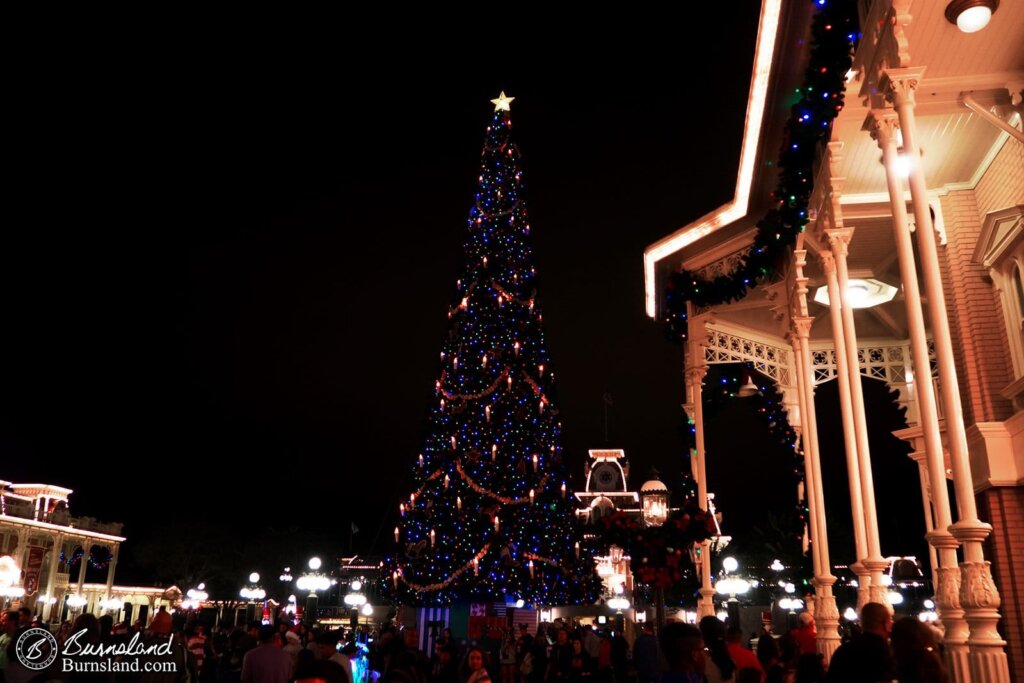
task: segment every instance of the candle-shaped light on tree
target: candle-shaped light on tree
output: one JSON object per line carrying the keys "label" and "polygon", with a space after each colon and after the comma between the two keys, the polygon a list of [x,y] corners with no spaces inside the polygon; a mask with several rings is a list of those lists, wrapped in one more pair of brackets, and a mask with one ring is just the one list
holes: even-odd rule
{"label": "candle-shaped light on tree", "polygon": [[490,406],[486,406],[485,409],[485,414],[487,422],[490,422],[491,416],[491,410]]}
{"label": "candle-shaped light on tree", "polygon": [[567,489],[566,484],[563,482],[561,485],[561,494],[564,499],[566,497]]}
{"label": "candle-shaped light on tree", "polygon": [[400,529],[397,525],[394,530],[394,535],[396,544],[399,543],[400,539]]}
{"label": "candle-shaped light on tree", "polygon": [[535,572],[534,563],[531,559],[528,564],[530,576],[532,580],[535,578]]}
{"label": "candle-shaped light on tree", "polygon": [[494,515],[494,528],[495,532],[499,532],[500,530],[500,519],[498,515]]}
{"label": "candle-shaped light on tree", "polygon": [[393,573],[392,579],[393,578],[394,587],[397,591],[398,587],[399,579],[399,573],[396,569]]}
{"label": "candle-shaped light on tree", "polygon": [[446,474],[444,478],[444,488],[446,489],[448,488],[450,483],[450,479],[449,475]]}
{"label": "candle-shaped light on tree", "polygon": [[451,439],[451,446],[453,450],[456,449],[456,436],[452,434]]}
{"label": "candle-shaped light on tree", "polygon": [[457,497],[456,501],[457,507],[457,508],[460,512],[462,509],[462,501],[461,497]]}
{"label": "candle-shaped light on tree", "polygon": [[580,557],[580,551],[581,551],[579,542],[577,541],[574,546],[575,555],[577,559]]}
{"label": "candle-shaped light on tree", "polygon": [[512,376],[508,374],[507,379],[507,385],[509,390],[511,390],[513,382]]}
{"label": "candle-shaped light on tree", "polygon": [[546,367],[542,364],[538,365],[539,375],[542,377],[544,373],[544,368]]}
{"label": "candle-shaped light on tree", "polygon": [[418,462],[420,467],[422,467],[424,464],[424,457],[421,453],[418,458]]}
{"label": "candle-shaped light on tree", "polygon": [[435,530],[431,528],[430,535],[430,539],[431,547],[434,547],[436,538]]}
{"label": "candle-shaped light on tree", "polygon": [[534,489],[530,489],[529,494],[529,499],[531,506],[535,501],[535,493]]}
{"label": "candle-shaped light on tree", "polygon": [[513,344],[514,348],[514,350],[517,357],[518,355],[521,347],[520,343],[517,341]]}
{"label": "candle-shaped light on tree", "polygon": [[400,516],[404,518],[406,510],[406,507],[404,503],[400,503]]}
{"label": "candle-shaped light on tree", "polygon": [[478,575],[479,573],[479,559],[475,556],[472,561],[474,571],[474,575]]}
{"label": "candle-shaped light on tree", "polygon": [[492,445],[492,462],[496,461],[496,458],[498,446],[496,444]]}
{"label": "candle-shaped light on tree", "polygon": [[539,462],[539,458],[537,454],[532,455],[532,462],[533,468],[535,472],[538,470]]}

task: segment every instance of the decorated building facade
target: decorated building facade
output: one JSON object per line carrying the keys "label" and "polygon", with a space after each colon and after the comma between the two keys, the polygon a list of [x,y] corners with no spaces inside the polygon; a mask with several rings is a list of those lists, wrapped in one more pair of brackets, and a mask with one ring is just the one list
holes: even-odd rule
{"label": "decorated building facade", "polygon": [[[861,378],[893,388],[906,412],[906,427],[895,434],[909,444],[918,472],[937,607],[951,671],[958,682],[1024,680],[1024,382],[1024,135],[1021,131],[1021,100],[1024,89],[1024,5],[1016,3],[899,0],[795,2],[763,1],[734,199],[649,246],[645,253],[646,311],[685,343],[687,409],[697,432],[694,468],[703,501],[708,484],[704,475],[703,380],[711,364],[741,363],[750,366],[781,392],[804,469],[814,565],[819,649],[828,658],[839,643],[829,544],[854,544],[860,603],[887,601],[883,576],[891,550],[880,547],[872,462],[867,436],[873,406],[865,404]],[[823,490],[815,389],[831,381],[838,384],[854,539],[829,538],[825,502],[840,492]],[[705,565],[701,609],[709,614],[713,588]]]}
{"label": "decorated building facade", "polygon": [[[52,622],[84,612],[111,613],[118,618],[133,619],[144,618],[160,604],[174,605],[181,597],[177,589],[115,585],[114,581],[120,547],[126,538],[121,535],[122,523],[103,523],[91,517],[73,517],[70,510],[71,489],[50,484],[21,484],[0,480],[0,602],[6,607],[28,607],[45,620]],[[90,566],[106,575],[103,583],[86,583],[86,575]]]}

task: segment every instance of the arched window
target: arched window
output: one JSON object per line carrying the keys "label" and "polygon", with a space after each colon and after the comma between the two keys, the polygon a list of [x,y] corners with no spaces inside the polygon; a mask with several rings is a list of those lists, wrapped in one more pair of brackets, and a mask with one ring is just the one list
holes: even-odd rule
{"label": "arched window", "polygon": [[591,508],[590,519],[591,523],[597,522],[604,517],[611,514],[615,511],[615,507],[611,500],[602,496],[593,503]]}

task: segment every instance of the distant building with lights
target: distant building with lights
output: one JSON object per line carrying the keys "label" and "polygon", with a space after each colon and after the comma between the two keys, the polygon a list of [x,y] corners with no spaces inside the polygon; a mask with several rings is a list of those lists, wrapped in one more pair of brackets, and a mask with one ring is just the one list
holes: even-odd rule
{"label": "distant building with lights", "polygon": [[[653,470],[652,478],[644,483],[639,490],[630,490],[630,465],[623,449],[590,449],[585,467],[585,489],[574,494],[581,506],[576,511],[578,522],[585,527],[600,524],[602,519],[619,511],[648,525],[658,525],[666,520],[670,511],[669,502],[669,490]],[[647,614],[642,610],[637,610],[632,603],[634,584],[629,558],[620,547],[612,546],[608,555],[595,557],[596,569],[604,584],[603,602],[613,611],[620,611],[634,621],[644,621]],[[584,532],[585,537],[593,537],[596,531]]]}
{"label": "distant building with lights", "polygon": [[[27,606],[50,623],[81,612],[110,613],[127,620],[144,619],[160,604],[174,605],[181,597],[177,589],[115,585],[114,581],[120,546],[126,539],[121,535],[122,523],[101,523],[92,517],[71,517],[69,505],[71,489],[49,484],[21,484],[0,480],[0,605],[6,607]],[[97,570],[106,570],[105,583],[86,583],[86,572],[91,563]],[[98,551],[104,551],[97,561]]]}

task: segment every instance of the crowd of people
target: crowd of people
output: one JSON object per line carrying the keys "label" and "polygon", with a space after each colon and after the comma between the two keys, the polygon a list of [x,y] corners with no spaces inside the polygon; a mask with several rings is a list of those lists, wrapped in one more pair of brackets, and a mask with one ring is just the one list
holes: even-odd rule
{"label": "crowd of people", "polygon": [[933,629],[913,617],[906,617],[894,622],[888,607],[879,603],[868,603],[861,610],[859,627],[836,651],[827,666],[822,655],[816,651],[813,618],[801,619],[801,626],[778,638],[763,633],[757,640],[756,652],[747,648],[738,629],[727,629],[717,617],[704,617],[698,626],[670,622],[658,635],[665,667],[657,683],[719,683],[723,681],[742,683],[947,683],[949,679]]}
{"label": "crowd of people", "polygon": [[83,614],[72,624],[63,624],[54,633],[61,646],[73,633],[86,632],[80,642],[115,645],[136,638],[145,644],[169,643],[161,658],[175,664],[170,670],[133,673],[65,673],[56,662],[43,672],[23,666],[14,651],[18,635],[37,623],[28,609],[6,612],[0,620],[0,683],[43,683],[47,681],[112,683],[116,680],[149,683],[716,683],[874,683],[897,680],[901,683],[947,683],[948,679],[933,629],[909,617],[894,623],[887,606],[870,602],[861,610],[860,629],[838,648],[827,667],[817,650],[814,622],[808,613],[801,615],[799,627],[777,638],[766,632],[751,642],[736,628],[729,628],[716,617],[705,617],[698,626],[674,622],[665,625],[656,637],[653,627],[645,623],[631,645],[620,631],[560,621],[542,625],[532,634],[524,627],[485,632],[476,640],[459,640],[446,628],[435,640],[431,653],[418,650],[395,624],[371,632],[368,627],[347,631],[313,628],[284,621],[276,625],[254,623],[210,631],[192,612],[172,615],[161,607],[144,630],[141,625],[114,624],[112,618]]}

